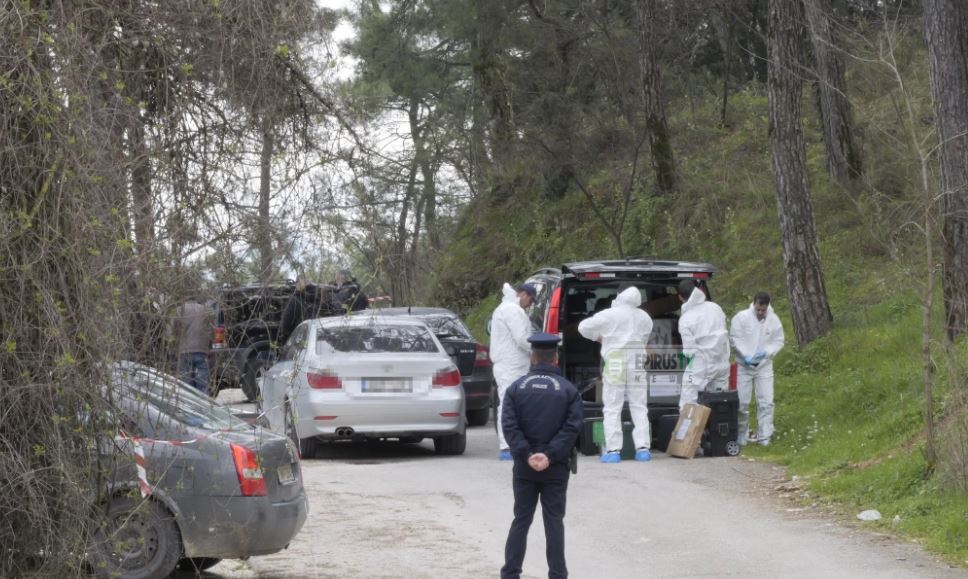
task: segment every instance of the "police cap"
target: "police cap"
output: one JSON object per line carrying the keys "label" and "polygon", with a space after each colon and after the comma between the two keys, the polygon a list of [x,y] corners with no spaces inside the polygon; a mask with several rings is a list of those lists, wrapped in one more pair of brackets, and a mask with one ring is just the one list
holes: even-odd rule
{"label": "police cap", "polygon": [[560,341],[560,339],[557,335],[540,332],[532,335],[527,339],[532,344],[532,349],[555,349]]}

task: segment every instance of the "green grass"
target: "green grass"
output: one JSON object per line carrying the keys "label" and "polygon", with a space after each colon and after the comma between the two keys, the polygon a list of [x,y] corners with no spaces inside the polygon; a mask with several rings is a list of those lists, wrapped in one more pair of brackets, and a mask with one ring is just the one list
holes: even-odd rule
{"label": "green grass", "polygon": [[[925,459],[922,419],[923,398],[920,363],[920,311],[908,305],[913,297],[882,304],[847,320],[830,335],[799,351],[792,349],[779,356],[777,363],[775,419],[777,430],[770,448],[747,447],[745,454],[787,465],[789,472],[809,480],[810,489],[850,515],[865,509],[878,509],[885,518],[873,527],[920,540],[924,545],[953,562],[968,565],[968,495],[942,489],[928,471]],[[951,394],[944,381],[938,380],[938,402]]]}

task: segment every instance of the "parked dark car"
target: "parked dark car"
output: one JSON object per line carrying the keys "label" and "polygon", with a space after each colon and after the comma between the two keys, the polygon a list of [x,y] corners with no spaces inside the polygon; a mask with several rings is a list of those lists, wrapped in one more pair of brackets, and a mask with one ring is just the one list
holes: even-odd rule
{"label": "parked dark car", "polygon": [[[98,453],[105,479],[104,522],[89,556],[93,570],[97,575],[130,579],[166,577],[178,566],[193,572],[213,566],[221,559],[240,559],[284,550],[305,523],[308,508],[297,450],[289,439],[240,420],[224,408],[174,378],[147,367],[131,363],[120,363],[112,367],[111,383],[104,394],[116,416],[109,428],[99,429]],[[137,460],[144,469],[139,476]]]}
{"label": "parked dark car", "polygon": [[[622,285],[631,284],[639,288],[642,296],[642,307],[653,319],[654,327],[648,343],[649,417],[653,427],[653,446],[663,449],[668,440],[668,432],[678,416],[678,403],[685,363],[678,326],[681,305],[677,293],[677,286],[683,278],[695,279],[702,290],[709,296],[708,283],[717,270],[712,264],[646,259],[577,262],[566,264],[559,269],[547,268],[534,273],[526,281],[537,288],[537,297],[529,313],[534,328],[561,336],[560,365],[566,377],[585,391],[586,416],[600,416],[600,389],[596,388],[601,376],[601,344],[582,338],[576,329],[581,321],[610,306]],[[667,425],[665,429],[657,428],[660,423]],[[590,448],[585,440],[584,450]]]}
{"label": "parked dark car", "polygon": [[[424,307],[395,307],[372,310],[382,316],[410,316],[418,318],[430,328],[460,371],[465,394],[467,423],[473,426],[481,426],[486,424],[490,415],[495,387],[491,362],[487,348],[475,339],[456,313],[444,308]],[[354,315],[367,315],[365,312]]]}
{"label": "parked dark car", "polygon": [[[295,284],[264,285],[260,284],[220,289],[215,301],[216,323],[211,352],[213,393],[222,388],[241,388],[248,400],[254,400],[258,393],[258,382],[275,360],[275,351],[285,340],[280,331],[284,311],[295,290]],[[333,286],[314,286],[315,302],[311,307],[320,317],[337,314]]]}

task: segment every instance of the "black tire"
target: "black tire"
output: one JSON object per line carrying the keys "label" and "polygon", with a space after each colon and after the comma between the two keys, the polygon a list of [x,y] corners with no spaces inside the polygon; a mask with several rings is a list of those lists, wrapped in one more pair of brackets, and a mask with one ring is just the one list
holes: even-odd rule
{"label": "black tire", "polygon": [[197,573],[204,571],[213,567],[223,560],[219,558],[202,557],[200,558],[184,558],[179,561],[178,568],[180,571],[192,573],[192,572]]}
{"label": "black tire", "polygon": [[470,426],[482,426],[486,425],[490,417],[490,408],[480,408],[482,409],[468,410],[466,411],[467,421]]}
{"label": "black tire", "polygon": [[315,458],[318,446],[318,440],[314,437],[299,439],[295,427],[295,417],[290,403],[287,399],[284,404],[285,421],[285,430],[286,434],[293,443],[295,447],[299,450],[300,458],[305,459],[311,459]]}
{"label": "black tire", "polygon": [[434,442],[435,452],[440,455],[460,455],[464,454],[466,447],[466,433],[444,436],[434,438]]}
{"label": "black tire", "polygon": [[247,361],[244,375],[241,384],[241,388],[248,402],[255,400],[261,394],[259,391],[259,380],[272,365],[269,352],[258,352]]}
{"label": "black tire", "polygon": [[97,533],[97,542],[93,555],[93,569],[98,576],[125,579],[155,579],[169,576],[178,564],[183,552],[179,530],[171,513],[161,505],[152,500],[135,499],[128,496],[119,496],[111,500],[104,523]]}

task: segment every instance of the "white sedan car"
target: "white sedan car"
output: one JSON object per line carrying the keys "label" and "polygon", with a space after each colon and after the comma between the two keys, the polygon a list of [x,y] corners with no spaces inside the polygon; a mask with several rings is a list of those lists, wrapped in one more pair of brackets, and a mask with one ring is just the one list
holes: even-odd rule
{"label": "white sedan car", "polygon": [[424,323],[415,318],[373,316],[328,318],[305,321],[295,330],[281,352],[279,361],[268,370],[261,385],[261,403],[271,429],[285,433],[297,442],[303,457],[313,457],[319,440],[397,438],[404,442],[417,442],[428,437],[433,438],[437,454],[463,454],[466,444],[464,416],[465,402],[460,373],[438,340]]}

